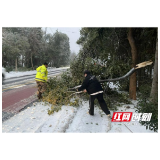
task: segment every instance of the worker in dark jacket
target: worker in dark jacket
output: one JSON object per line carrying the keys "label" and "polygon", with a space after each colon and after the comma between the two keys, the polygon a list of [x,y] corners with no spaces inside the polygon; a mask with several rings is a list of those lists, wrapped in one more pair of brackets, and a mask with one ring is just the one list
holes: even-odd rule
{"label": "worker in dark jacket", "polygon": [[110,113],[110,111],[109,111],[107,106],[103,98],[103,90],[100,84],[100,83],[94,75],[91,75],[89,71],[87,70],[83,72],[85,73],[84,74],[85,78],[80,88],[78,88],[78,91],[82,91],[83,90],[84,92],[88,92],[89,95],[90,93],[89,108],[90,106],[89,113],[90,115],[94,115],[94,100],[97,98],[102,110],[103,110],[109,119],[111,118]]}

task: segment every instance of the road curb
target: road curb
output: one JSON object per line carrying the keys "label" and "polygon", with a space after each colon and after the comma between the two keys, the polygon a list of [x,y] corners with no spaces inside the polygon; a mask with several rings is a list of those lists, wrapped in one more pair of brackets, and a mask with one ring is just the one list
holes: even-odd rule
{"label": "road curb", "polygon": [[30,102],[30,103],[26,105],[18,111],[16,112],[12,112],[2,111],[2,122],[3,122],[9,119],[15,115],[21,112],[22,111],[23,111],[29,107],[30,107],[34,104],[32,103],[39,102],[39,101],[40,100],[36,99]]}

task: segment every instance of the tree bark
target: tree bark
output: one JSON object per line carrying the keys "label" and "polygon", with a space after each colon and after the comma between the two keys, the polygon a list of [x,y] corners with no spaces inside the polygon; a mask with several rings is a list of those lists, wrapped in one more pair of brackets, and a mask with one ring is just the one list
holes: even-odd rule
{"label": "tree bark", "polygon": [[15,70],[17,73],[17,58],[16,56],[15,63]]}
{"label": "tree bark", "polygon": [[[132,67],[135,67],[137,60],[137,50],[133,36],[133,29],[131,28],[129,28],[128,36],[128,40],[131,47],[132,61]],[[129,96],[131,99],[136,100],[136,91],[137,83],[136,76],[136,72],[134,72],[130,77],[129,92]]]}
{"label": "tree bark", "polygon": [[154,72],[153,76],[152,85],[150,96],[151,101],[156,100],[157,99],[158,101],[158,40],[157,38],[156,45],[155,59],[154,68]]}
{"label": "tree bark", "polygon": [[22,54],[22,59],[21,64],[23,68],[23,56]]}
{"label": "tree bark", "polygon": [[32,51],[31,53],[31,60],[32,70],[34,70],[33,68],[33,64],[32,55]]}
{"label": "tree bark", "polygon": [[[139,88],[141,84],[141,70],[142,69],[138,70],[137,75],[137,87],[139,90]],[[141,62],[141,56],[140,53],[137,57],[139,62]]]}
{"label": "tree bark", "polygon": [[3,63],[3,51],[2,54],[2,68],[4,64]]}

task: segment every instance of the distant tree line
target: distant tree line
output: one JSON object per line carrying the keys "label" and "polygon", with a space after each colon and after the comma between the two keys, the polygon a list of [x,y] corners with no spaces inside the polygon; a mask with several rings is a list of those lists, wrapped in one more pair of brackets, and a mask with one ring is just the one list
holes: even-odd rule
{"label": "distant tree line", "polygon": [[65,34],[57,31],[53,34],[47,34],[45,29],[43,32],[42,28],[35,27],[33,28],[20,27],[18,28],[2,28],[2,66],[3,66],[10,69],[10,70],[14,69],[17,70],[17,68],[23,68],[34,69],[45,62],[49,62],[49,66],[56,67],[64,66],[69,64],[70,60],[70,52],[69,37]]}

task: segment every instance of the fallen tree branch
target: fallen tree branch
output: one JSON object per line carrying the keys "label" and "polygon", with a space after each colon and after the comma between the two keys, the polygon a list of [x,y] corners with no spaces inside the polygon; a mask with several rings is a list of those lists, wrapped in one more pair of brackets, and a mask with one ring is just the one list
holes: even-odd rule
{"label": "fallen tree branch", "polygon": [[[98,82],[102,83],[107,82],[112,82],[121,80],[126,78],[130,76],[136,71],[138,70],[136,69],[139,69],[148,66],[146,65],[150,65],[154,62],[150,60],[151,61],[147,61],[137,64],[136,67],[131,69],[127,74],[123,76],[118,78],[110,79],[101,80]],[[75,90],[79,88],[80,87],[82,86],[80,85],[78,86],[76,86],[72,88],[69,88],[69,90]]]}
{"label": "fallen tree branch", "polygon": [[121,80],[126,78],[130,76],[138,69],[142,68],[143,67],[147,67],[145,66],[150,65],[154,62],[150,61],[145,61],[147,62],[143,62],[136,65],[136,67],[131,69],[127,74],[123,76],[118,78],[110,79],[101,80],[99,81],[100,83],[107,82],[112,82]]}
{"label": "fallen tree branch", "polygon": [[99,81],[100,83],[107,82],[111,82],[118,81],[124,79],[132,74],[136,71],[135,68],[132,68],[127,74],[123,76],[118,78],[110,79],[101,80]]}

